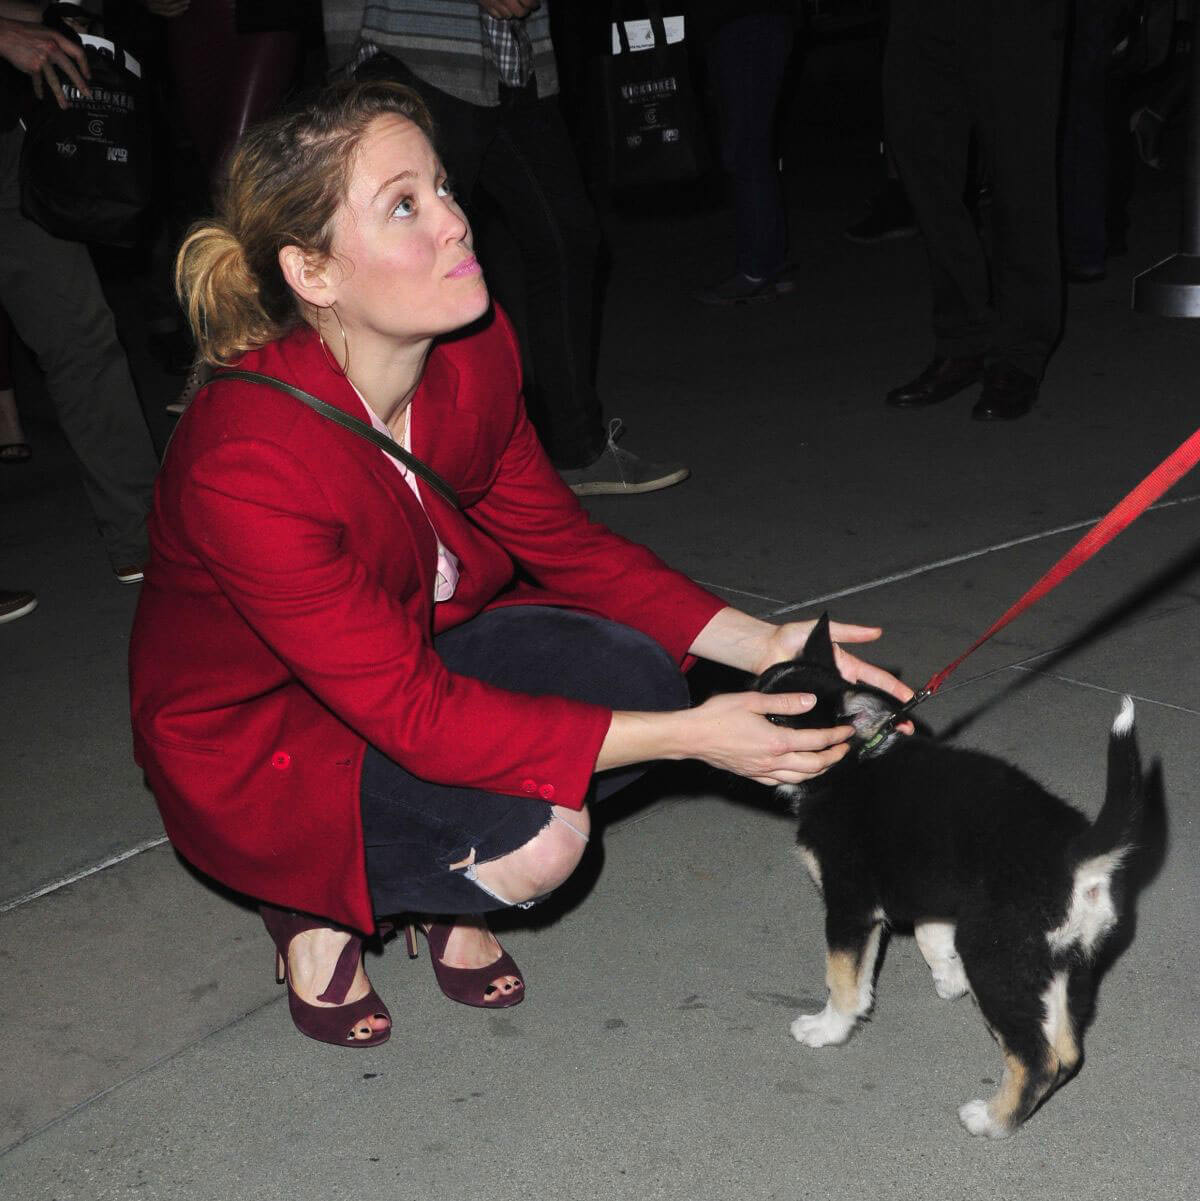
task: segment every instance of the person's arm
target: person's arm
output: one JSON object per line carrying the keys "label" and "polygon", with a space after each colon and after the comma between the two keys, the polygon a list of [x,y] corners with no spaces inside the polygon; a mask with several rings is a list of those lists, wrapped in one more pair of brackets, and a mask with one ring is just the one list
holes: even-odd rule
{"label": "person's arm", "polygon": [[[811,620],[774,625],[728,606],[715,614],[692,643],[690,650],[694,655],[756,675],[777,663],[791,660],[802,650],[815,623]],[[850,654],[837,644],[842,642],[859,643],[874,641],[882,635],[881,628],[831,622],[830,635],[835,644],[836,663],[841,675],[849,682],[870,684],[906,702],[913,695],[912,690],[891,674]]]}
{"label": "person's arm", "polygon": [[[417,591],[428,584],[402,523],[396,523],[390,501],[378,500],[391,516],[388,537],[395,568],[388,589],[345,537],[344,521],[323,492],[320,475],[281,444],[245,436],[230,436],[194,452],[186,441],[167,467],[181,483],[176,512],[180,538],[200,559],[235,610],[293,676],[354,732],[420,778],[517,796],[528,795],[531,780],[544,798],[578,809],[588,789],[596,755],[611,723],[610,709],[557,696],[535,696],[509,691],[449,671],[433,648]],[[375,504],[364,490],[363,505]]]}
{"label": "person's arm", "polygon": [[40,24],[41,8],[35,5],[18,3],[14,0],[0,0],[0,57],[31,78],[35,94],[40,100],[47,85],[60,108],[67,109],[68,102],[62,90],[61,75],[85,94],[90,94],[86,82],[89,73],[85,54],[81,46]]}
{"label": "person's arm", "polygon": [[597,771],[657,759],[698,759],[716,768],[769,785],[802,783],[833,766],[848,752],[853,726],[818,729],[791,729],[768,722],[766,714],[799,714],[812,707],[815,698],[808,694],[767,694],[751,691],[721,694],[692,709],[661,713],[615,712],[596,762]]}
{"label": "person's arm", "polygon": [[[795,731],[766,721],[766,714],[800,714],[813,706],[811,694],[766,694],[752,691],[718,695],[695,709],[668,713],[615,713],[596,763],[599,770],[657,758],[696,758],[718,768],[770,785],[801,783],[827,770],[848,752],[853,726]],[[691,644],[690,653],[756,675],[773,664],[793,658],[802,649],[815,622],[807,621],[775,626],[728,607],[716,612]],[[905,701],[913,692],[893,675],[835,647],[839,670],[848,681],[869,683]],[[831,633],[835,639],[862,643],[880,637],[880,629],[832,622]]]}

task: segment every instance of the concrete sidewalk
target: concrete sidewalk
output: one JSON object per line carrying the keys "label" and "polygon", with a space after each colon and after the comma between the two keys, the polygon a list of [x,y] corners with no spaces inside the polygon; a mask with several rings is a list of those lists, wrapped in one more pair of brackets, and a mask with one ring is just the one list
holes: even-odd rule
{"label": "concrete sidewalk", "polygon": [[[112,583],[69,455],[52,425],[34,421],[35,464],[2,473],[4,586],[37,589],[39,611],[0,630],[4,670],[0,978],[0,1196],[15,1201],[377,1199],[456,1201],[475,1196],[671,1201],[974,1197],[1165,1201],[1195,1195],[1200,1134],[1200,1014],[1193,935],[1200,920],[1200,478],[1194,475],[1080,574],[969,661],[922,718],[963,743],[1002,753],[1092,814],[1101,802],[1106,735],[1122,692],[1134,694],[1144,758],[1160,766],[1163,804],[1149,826],[1128,944],[1103,977],[1082,1071],[1005,1144],[971,1139],[956,1123],[957,1105],[992,1091],[1001,1059],[970,1001],[939,1002],[911,938],[894,937],[885,955],[874,1018],[842,1049],[807,1050],[787,1033],[795,1013],[824,1003],[821,903],[792,854],[792,826],[764,792],[689,766],[658,770],[612,810],[568,894],[504,934],[530,985],[526,1003],[497,1015],[445,1002],[424,962],[411,964],[394,941],[369,968],[397,1023],[390,1044],[355,1056],[299,1037],[271,975],[271,948],[253,911],[194,877],[171,852],[129,752],[124,655],[136,591]],[[794,299],[721,312],[692,304],[688,290],[720,274],[730,247],[727,215],[612,222],[616,268],[607,306],[601,381],[611,414],[626,419],[632,449],[691,464],[690,482],[651,497],[592,501],[591,511],[746,608],[767,616],[820,611],[885,625],[887,638],[869,653],[917,683],[957,654],[1099,515],[1196,427],[1200,329],[1130,313],[1130,276],[1173,249],[1174,198],[1155,180],[1136,205],[1131,252],[1102,284],[1071,292],[1067,333],[1032,416],[1009,426],[970,423],[968,396],[916,414],[885,410],[882,393],[920,368],[929,354],[923,255],[918,242],[855,249],[839,235],[870,175],[867,150],[857,145],[790,178],[799,287]],[[131,348],[154,420],[170,390]]]}

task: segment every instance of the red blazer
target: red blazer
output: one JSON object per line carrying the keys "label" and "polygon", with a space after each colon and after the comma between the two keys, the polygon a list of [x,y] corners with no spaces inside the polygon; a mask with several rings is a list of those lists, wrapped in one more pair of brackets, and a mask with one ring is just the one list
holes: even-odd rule
{"label": "red blazer", "polygon": [[[130,670],[135,757],[146,773],[172,842],[188,861],[231,887],[263,900],[326,916],[364,931],[374,928],[365,873],[359,802],[360,767],[367,742],[424,779],[580,807],[612,715],[608,709],[568,699],[511,693],[447,671],[432,648],[432,636],[499,604],[548,603],[586,609],[646,632],[681,662],[697,634],[723,603],[642,549],[592,522],[550,465],[523,410],[516,342],[507,319],[499,314],[480,332],[435,346],[412,404],[413,451],[459,492],[461,514],[421,483],[427,516],[385,453],[274,389],[237,381],[212,383],[181,419],[160,473],[150,522],[151,556],[132,632]],[[346,380],[332,370],[314,333],[306,328],[244,357],[238,365],[294,383],[361,420],[364,407]],[[429,517],[462,566],[456,594],[447,603],[433,604],[436,544]]]}

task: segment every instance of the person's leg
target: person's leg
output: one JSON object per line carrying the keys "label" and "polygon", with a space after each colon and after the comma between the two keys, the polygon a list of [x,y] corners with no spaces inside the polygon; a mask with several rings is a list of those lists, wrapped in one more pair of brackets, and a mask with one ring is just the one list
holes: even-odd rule
{"label": "person's leg", "polygon": [[16,330],[39,361],[60,425],[82,467],[84,485],[114,569],[143,564],[148,556],[145,522],[158,463],[117,330],[85,246],[53,237],[19,212],[17,172],[22,134],[17,130],[0,136],[0,302],[7,310]]}
{"label": "person's leg", "polygon": [[[539,798],[528,799],[433,784],[410,776],[398,765],[369,748],[363,767],[362,802],[368,878],[376,913],[410,911],[469,915],[526,903],[551,891],[569,876],[582,856],[590,828],[587,812],[556,807]],[[434,645],[449,669],[511,690],[566,696],[627,710],[670,710],[689,705],[687,685],[673,660],[656,643],[629,628],[586,614],[536,605],[494,610],[438,637]],[[484,924],[460,920],[446,948],[445,962],[472,968],[493,962],[500,950]],[[625,769],[597,776],[593,796],[600,801],[639,776],[641,769]]]}
{"label": "person's leg", "polygon": [[537,99],[533,84],[525,90],[504,89],[497,132],[481,163],[479,186],[492,198],[519,249],[524,278],[531,378],[526,381],[526,397],[533,422],[553,463],[562,470],[583,467],[595,461],[605,447],[600,401],[595,389],[594,305],[600,232],[556,98]]}
{"label": "person's leg", "polygon": [[0,306],[0,462],[18,463],[29,461],[30,452],[17,410],[11,375],[10,360],[11,325],[5,310]]}
{"label": "person's leg", "polygon": [[892,0],[883,78],[887,143],[924,238],[931,275],[936,356],[952,359],[966,358],[984,353],[992,341],[994,317],[989,301],[988,266],[976,227],[963,199],[972,122],[963,46],[978,4],[954,0]]}
{"label": "person's leg", "polygon": [[736,273],[760,281],[778,273],[784,265],[786,254],[785,212],[775,149],[775,114],[793,41],[794,21],[789,15],[757,14],[730,21],[715,32],[708,45],[709,65],[718,96],[722,163],[733,184],[737,244]]}
{"label": "person's leg", "polygon": [[1062,301],[1057,198],[1057,111],[1064,50],[1061,6],[1041,0],[984,0],[979,9],[984,18],[975,24],[981,147],[990,165],[993,190],[991,219],[993,236],[992,281],[997,324],[988,359],[1009,364],[1029,377],[1040,378],[1060,331]]}
{"label": "person's leg", "polygon": [[1074,5],[1064,102],[1061,158],[1063,251],[1068,276],[1082,280],[1104,277],[1108,225],[1106,207],[1109,191],[1108,139],[1106,97],[1115,15],[1111,0],[1092,0]]}

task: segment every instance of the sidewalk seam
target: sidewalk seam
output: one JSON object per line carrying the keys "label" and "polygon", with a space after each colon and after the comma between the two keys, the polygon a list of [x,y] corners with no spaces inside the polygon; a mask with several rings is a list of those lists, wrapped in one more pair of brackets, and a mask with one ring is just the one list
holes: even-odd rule
{"label": "sidewalk seam", "polygon": [[[770,612],[766,617],[779,617],[791,612],[910,579],[941,568],[955,565],[994,553],[1095,525],[1101,518],[1095,517],[1049,529],[910,568],[849,587],[785,605]],[[1148,508],[1147,513],[1194,502],[1200,500],[1200,493],[1160,502]]]}
{"label": "sidewalk seam", "polygon": [[270,998],[222,1025],[211,1028],[175,1050],[165,1053],[128,1076],[86,1098],[0,1150],[0,1161],[10,1153],[103,1098],[137,1080],[202,1043],[215,1035],[238,1025],[270,1005],[277,1004],[287,994],[281,994]]}
{"label": "sidewalk seam", "polygon": [[30,892],[18,896],[0,904],[0,914],[6,913],[60,889],[120,863],[144,852],[164,845],[168,840],[165,834],[142,842],[124,851]]}

